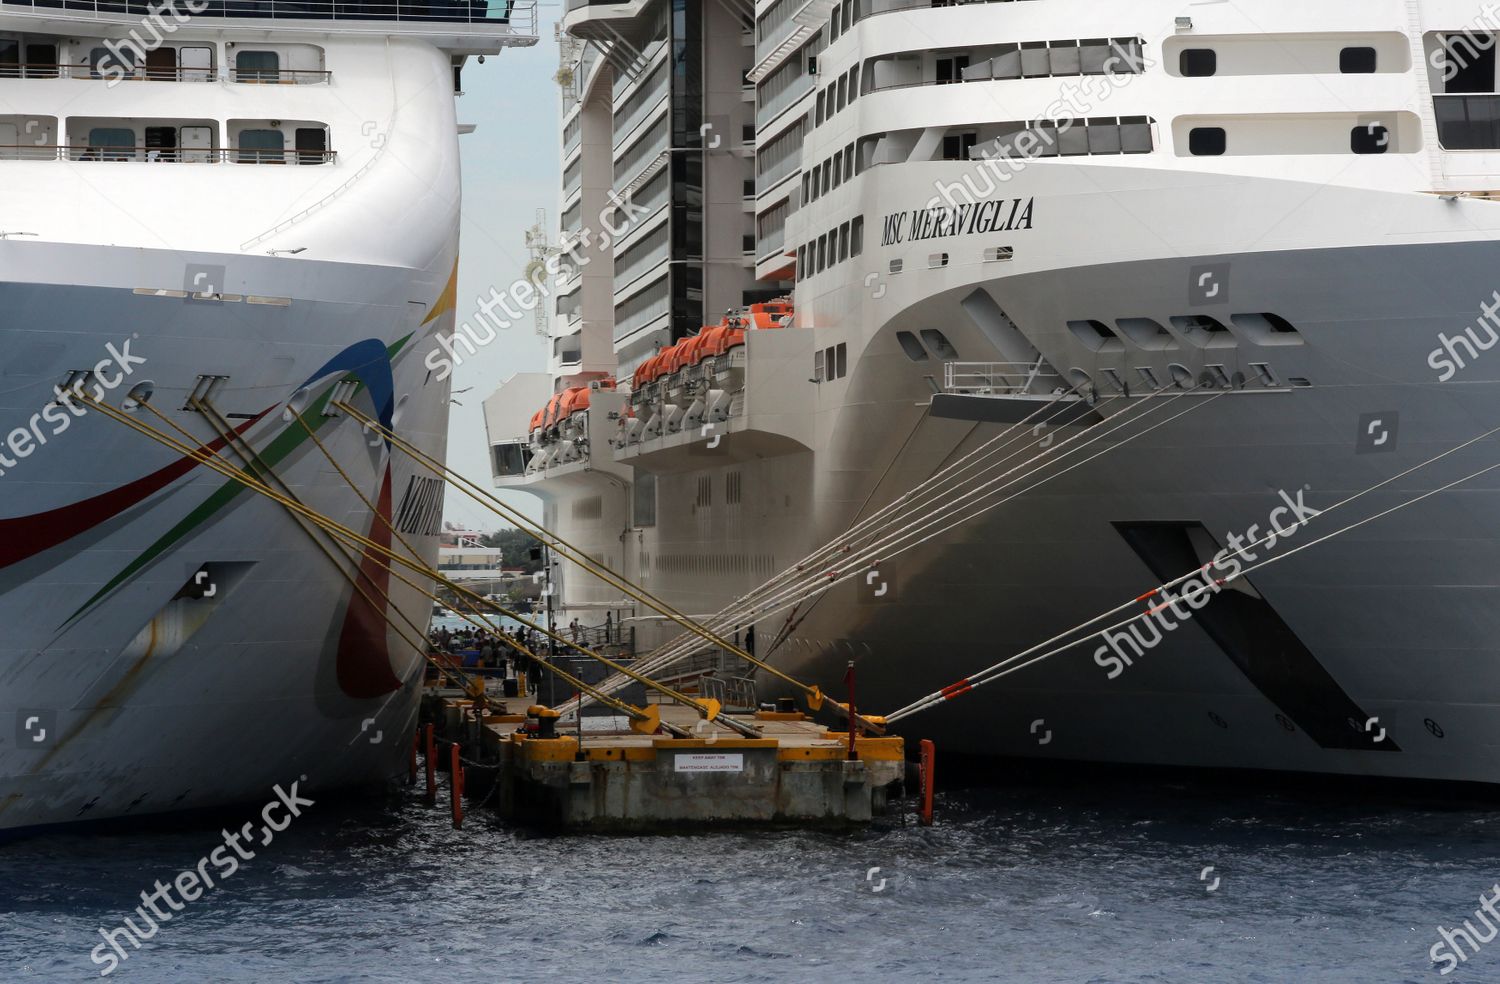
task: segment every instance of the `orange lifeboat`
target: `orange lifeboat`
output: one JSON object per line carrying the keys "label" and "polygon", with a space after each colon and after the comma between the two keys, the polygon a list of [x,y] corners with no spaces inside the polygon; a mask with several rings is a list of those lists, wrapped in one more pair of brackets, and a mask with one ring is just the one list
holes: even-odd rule
{"label": "orange lifeboat", "polygon": [[577,412],[588,409],[590,402],[590,394],[591,390],[587,387],[573,387],[565,391],[560,402],[557,420],[562,421]]}
{"label": "orange lifeboat", "polygon": [[545,409],[543,420],[543,425],[549,428],[556,425],[561,401],[564,395],[563,393],[557,393],[548,402]]}

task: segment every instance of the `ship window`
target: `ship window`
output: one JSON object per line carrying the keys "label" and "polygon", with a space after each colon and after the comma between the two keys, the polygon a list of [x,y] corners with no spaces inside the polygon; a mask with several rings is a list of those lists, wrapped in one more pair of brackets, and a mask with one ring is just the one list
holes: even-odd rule
{"label": "ship window", "polygon": [[913,362],[923,362],[929,359],[927,351],[912,333],[908,331],[896,331],[896,337],[905,355]]}
{"label": "ship window", "polygon": [[90,77],[95,79],[106,78],[106,72],[111,79],[134,74],[136,70],[135,52],[127,47],[115,51],[102,47],[90,49],[89,55]]}
{"label": "ship window", "polygon": [[902,272],[904,263],[903,259],[893,259],[890,260],[888,269],[891,274],[898,274]]}
{"label": "ship window", "polygon": [[802,191],[801,201],[804,203],[811,201],[810,196],[810,174],[805,173],[802,177],[801,183]]}
{"label": "ship window", "polygon": [[849,91],[848,100],[851,105],[858,98],[859,92],[859,77],[858,79],[859,66],[857,65],[849,70]]}
{"label": "ship window", "polygon": [[89,130],[88,146],[83,159],[114,161],[133,160],[135,156],[135,135],[133,130],[126,128],[108,128],[100,127]]}
{"label": "ship window", "polygon": [[279,80],[279,54],[274,51],[242,50],[236,53],[236,82],[274,82]]}
{"label": "ship window", "polygon": [[247,129],[239,132],[237,142],[239,151],[236,161],[240,163],[272,163],[279,164],[285,162],[285,136],[280,130],[264,129]]}
{"label": "ship window", "polygon": [[295,131],[295,147],[298,152],[297,162],[304,165],[324,163],[327,159],[327,131],[319,127],[298,127]]}
{"label": "ship window", "polygon": [[176,161],[178,136],[177,128],[170,126],[146,126],[145,133],[146,158],[148,162],[163,161]]}
{"label": "ship window", "polygon": [[1374,74],[1377,70],[1377,54],[1375,49],[1370,47],[1349,47],[1341,50],[1340,57],[1340,72],[1346,74]]}
{"label": "ship window", "polygon": [[844,166],[845,172],[848,178],[852,178],[855,174],[854,161],[854,144],[850,143],[845,149],[844,154]]}
{"label": "ship window", "polygon": [[928,258],[929,264],[929,269],[936,269],[946,267],[949,261],[949,254],[945,252],[931,253]]}
{"label": "ship window", "polygon": [[824,165],[832,170],[832,187],[836,189],[839,187],[842,181],[842,169],[840,166],[841,157],[837,156],[824,163]]}
{"label": "ship window", "polygon": [[922,341],[942,359],[955,360],[959,359],[959,354],[942,332],[935,329],[922,329],[921,333]]}
{"label": "ship window", "polygon": [[943,160],[969,160],[971,150],[977,144],[977,132],[968,132],[943,136]]}
{"label": "ship window", "polygon": [[58,50],[56,44],[46,43],[31,43],[26,46],[26,76],[30,78],[56,78],[58,74]]}
{"label": "ship window", "polygon": [[862,247],[864,220],[863,216],[859,216],[851,221],[851,256],[859,256],[862,251]]}
{"label": "ship window", "polygon": [[1390,136],[1388,127],[1375,123],[1354,127],[1351,133],[1351,149],[1353,153],[1361,155],[1377,155],[1387,153],[1390,143]]}
{"label": "ship window", "polygon": [[1192,156],[1219,156],[1225,154],[1227,147],[1227,137],[1226,132],[1223,128],[1213,127],[1198,127],[1191,130],[1189,136],[1189,151]]}
{"label": "ship window", "polygon": [[837,95],[836,110],[840,111],[845,107],[847,98],[847,76],[842,76],[838,79],[837,86]]}
{"label": "ship window", "polygon": [[1445,92],[1449,94],[1462,93],[1492,93],[1496,91],[1496,48],[1493,37],[1464,34],[1447,35],[1443,40],[1443,48],[1446,53],[1444,76],[1446,83]]}
{"label": "ship window", "polygon": [[1180,53],[1179,64],[1180,74],[1185,77],[1207,77],[1215,75],[1217,70],[1217,57],[1215,49],[1190,49],[1185,49]]}
{"label": "ship window", "polygon": [[831,168],[827,166],[823,166],[821,170],[821,185],[819,195],[826,194],[830,191],[831,183]]}
{"label": "ship window", "polygon": [[817,257],[816,272],[820,273],[827,267],[827,239],[826,234],[818,237],[817,244]]}
{"label": "ship window", "polygon": [[825,114],[825,110],[824,91],[819,91],[816,96],[815,115],[815,126],[819,126],[824,122]]}
{"label": "ship window", "polygon": [[19,77],[21,73],[20,44],[17,40],[9,39],[0,39],[0,77],[9,78]]}

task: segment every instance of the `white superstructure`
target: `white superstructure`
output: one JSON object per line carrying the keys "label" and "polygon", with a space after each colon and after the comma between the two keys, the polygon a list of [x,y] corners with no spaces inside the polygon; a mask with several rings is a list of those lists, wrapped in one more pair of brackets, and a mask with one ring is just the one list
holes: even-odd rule
{"label": "white superstructure", "polygon": [[[486,405],[499,483],[538,491],[560,531],[690,613],[716,612],[1070,388],[1093,408],[1025,439],[1037,482],[979,517],[865,566],[832,589],[754,617],[762,654],[833,689],[850,659],[859,665],[862,706],[884,710],[945,686],[1193,569],[1293,500],[1320,510],[1371,489],[1336,520],[1312,521],[1282,551],[1393,506],[1400,510],[1253,574],[1127,662],[1090,642],[940,708],[913,728],[960,752],[1500,782],[1488,745],[1500,740],[1496,563],[1500,548],[1493,472],[1419,502],[1413,500],[1500,459],[1488,438],[1432,465],[1428,461],[1499,425],[1495,263],[1500,257],[1500,100],[1494,15],[1480,3],[1449,0],[1352,0],[1303,6],[1030,0],[962,3],[788,0],[747,7],[649,2],[573,5],[564,25],[591,43],[573,69],[578,105],[565,114],[564,233],[594,234],[560,289],[552,406],[526,423],[551,393],[531,379],[508,385]],[[651,201],[652,167],[684,176],[685,193],[657,205],[668,234],[643,253],[655,211],[599,250],[593,218],[611,190]],[[1094,422],[1118,421],[1088,461],[1048,451]],[[608,589],[565,567],[562,604],[603,601]],[[1150,427],[1146,407],[1180,395],[1190,414]],[[635,108],[660,58],[667,83]],[[637,152],[658,113],[671,134]],[[731,194],[727,174],[753,183]]]}

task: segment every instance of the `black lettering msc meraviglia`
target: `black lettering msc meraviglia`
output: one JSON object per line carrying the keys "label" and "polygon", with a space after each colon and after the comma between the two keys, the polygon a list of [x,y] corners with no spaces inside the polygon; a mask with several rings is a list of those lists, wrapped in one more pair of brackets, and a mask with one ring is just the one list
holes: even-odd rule
{"label": "black lettering msc meraviglia", "polygon": [[1023,199],[1002,199],[978,203],[915,209],[908,212],[893,213],[884,217],[881,246],[957,236],[1033,229],[1034,198]]}

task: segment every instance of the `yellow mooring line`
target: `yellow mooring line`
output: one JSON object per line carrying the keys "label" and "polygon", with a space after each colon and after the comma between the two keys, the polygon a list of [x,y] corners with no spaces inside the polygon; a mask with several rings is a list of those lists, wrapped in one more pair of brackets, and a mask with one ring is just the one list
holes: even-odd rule
{"label": "yellow mooring line", "polygon": [[[825,696],[818,687],[799,680],[727,641],[719,635],[648,591],[625,580],[623,576],[598,563],[560,536],[532,522],[521,513],[432,458],[384,426],[343,401],[333,401],[330,405],[345,412],[368,428],[384,437],[418,463],[486,508],[534,536],[552,544],[566,558],[692,633],[727,650],[802,692],[811,711],[816,712],[826,703],[849,719],[849,706]],[[857,726],[869,734],[880,735],[886,732],[883,720],[855,714]]]}
{"label": "yellow mooring line", "polygon": [[[81,392],[79,397],[108,417],[284,506],[289,512],[307,519],[330,533],[384,557],[388,561],[394,561],[420,576],[434,579],[459,595],[483,603],[479,596],[450,580],[439,571],[402,556],[292,498],[281,494],[253,476],[192,445],[186,445],[167,434],[131,418],[127,414]],[[705,718],[748,737],[759,737],[757,730],[724,715],[717,700],[698,701],[583,647],[576,647],[583,653],[665,695],[695,709]],[[628,707],[532,653],[524,647],[516,646],[519,650],[535,661],[544,665],[581,691],[611,707]],[[633,721],[640,723],[654,719],[658,713],[655,708],[641,709],[631,708]],[[141,400],[140,405],[177,430],[183,430],[146,402]],[[516,619],[560,641],[565,641],[524,619]],[[681,738],[689,735],[680,729],[668,728]],[[488,631],[500,635],[494,625],[487,625]]]}

